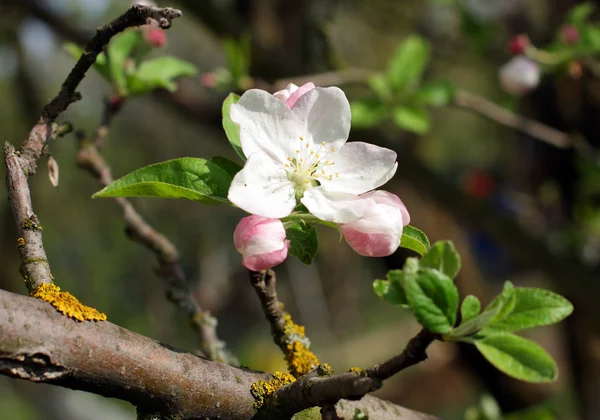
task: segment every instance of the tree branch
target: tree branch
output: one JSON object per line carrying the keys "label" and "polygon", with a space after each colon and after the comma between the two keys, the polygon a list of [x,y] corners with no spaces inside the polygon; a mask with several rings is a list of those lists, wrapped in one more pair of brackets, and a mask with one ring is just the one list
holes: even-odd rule
{"label": "tree branch", "polygon": [[[128,237],[149,249],[155,254],[159,265],[156,272],[165,282],[167,287],[167,297],[179,309],[185,313],[190,323],[200,338],[200,349],[203,355],[210,359],[230,364],[237,365],[238,361],[227,349],[225,343],[219,339],[216,332],[217,320],[207,310],[203,310],[198,300],[194,297],[179,261],[179,253],[175,246],[170,240],[150,226],[135,209],[131,202],[125,198],[120,197],[114,199],[122,209]],[[87,171],[104,187],[113,182],[110,168],[94,144],[81,139],[77,156],[77,163],[79,167]],[[114,104],[109,101],[106,105],[102,123],[97,132],[95,141],[96,145],[100,138],[104,139],[108,133],[108,129],[111,119],[118,111]]]}
{"label": "tree branch", "polygon": [[[119,327],[109,322],[90,322],[80,323],[61,315],[45,302],[0,290],[0,374],[36,382],[42,382],[90,392],[127,401],[149,412],[155,411],[165,415],[175,415],[188,419],[255,419],[254,399],[250,393],[251,385],[258,381],[272,379],[271,375],[207,360],[190,353],[184,352]],[[337,406],[338,413],[345,418],[352,418],[356,408],[366,412],[373,418],[415,420],[436,418],[399,407],[368,395],[358,402],[340,401]]]}

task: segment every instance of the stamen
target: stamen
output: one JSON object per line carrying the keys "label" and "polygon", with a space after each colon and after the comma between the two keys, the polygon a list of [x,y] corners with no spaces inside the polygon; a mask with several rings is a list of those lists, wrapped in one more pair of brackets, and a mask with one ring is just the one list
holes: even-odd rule
{"label": "stamen", "polygon": [[305,139],[301,136],[299,137],[300,141],[303,141]]}
{"label": "stamen", "polygon": [[335,152],[335,148],[333,146],[330,150],[331,152]]}

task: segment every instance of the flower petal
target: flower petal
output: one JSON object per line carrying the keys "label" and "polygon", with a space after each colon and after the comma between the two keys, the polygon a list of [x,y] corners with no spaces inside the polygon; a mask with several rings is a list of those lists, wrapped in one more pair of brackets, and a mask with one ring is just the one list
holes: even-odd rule
{"label": "flower petal", "polygon": [[305,130],[302,123],[282,101],[265,91],[256,89],[252,89],[245,92],[237,103],[232,105],[230,115],[232,120],[240,126],[240,141],[244,154],[248,157],[259,150],[267,154],[280,163],[285,164],[288,156],[294,156],[294,151],[298,145],[298,138]]}
{"label": "flower petal", "polygon": [[315,187],[305,192],[301,201],[312,214],[323,220],[338,223],[348,223],[359,219],[368,211],[373,202],[371,199],[363,199],[356,195],[336,192],[330,192],[325,190],[320,187]]}
{"label": "flower petal", "polygon": [[314,83],[310,82],[296,88],[295,90],[291,91],[291,95],[287,99],[285,102],[286,104],[289,108],[293,108],[296,103],[300,97],[304,95],[306,93],[315,88],[315,87]]}
{"label": "flower petal", "polygon": [[331,87],[325,88],[317,87],[303,94],[297,101],[292,109],[292,111],[303,124],[305,131],[312,137],[312,141],[317,145],[325,142],[328,149],[332,147],[338,149],[347,141],[350,129],[351,114],[349,103],[343,91],[336,87]]}
{"label": "flower petal", "polygon": [[229,189],[228,198],[231,202],[247,212],[269,218],[281,218],[290,214],[295,206],[296,202],[293,183],[287,179],[287,175],[283,166],[276,162],[269,156],[261,152],[251,154],[246,162],[244,168],[236,174]]}
{"label": "flower petal", "polygon": [[402,225],[405,226],[410,223],[410,215],[406,207],[400,198],[396,195],[387,191],[381,190],[372,191],[365,194],[361,195],[361,198],[370,198],[374,200],[378,204],[386,204],[393,207],[400,209],[402,216]]}
{"label": "flower petal", "polygon": [[287,101],[291,94],[298,90],[298,86],[292,83],[289,83],[285,89],[273,93],[273,96],[282,101],[285,102]]}
{"label": "flower petal", "polygon": [[395,174],[397,167],[395,152],[389,149],[362,142],[348,142],[336,154],[327,156],[335,164],[328,168],[329,172],[337,174],[329,179],[323,177],[322,184],[323,188],[332,191],[344,192],[354,194],[361,194],[374,189],[386,183]]}

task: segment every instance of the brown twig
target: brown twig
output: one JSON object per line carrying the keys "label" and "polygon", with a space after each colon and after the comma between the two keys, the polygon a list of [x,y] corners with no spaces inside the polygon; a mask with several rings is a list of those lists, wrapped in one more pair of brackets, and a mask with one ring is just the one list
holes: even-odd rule
{"label": "brown twig", "polygon": [[[192,326],[200,338],[200,350],[205,357],[230,364],[237,365],[238,361],[226,348],[225,343],[218,338],[216,331],[217,321],[209,312],[203,309],[193,294],[191,290],[179,261],[179,253],[171,241],[152,227],[139,215],[130,201],[125,198],[120,197],[114,199],[122,209],[126,227],[125,231],[129,238],[151,250],[155,255],[159,265],[156,272],[166,282],[168,299],[185,313]],[[80,144],[77,156],[77,163],[79,167],[87,171],[104,187],[110,184],[113,180],[110,168],[94,144],[80,139]],[[103,136],[108,134],[109,115],[114,116],[115,112],[113,105],[107,102],[106,106],[112,109],[105,112]]]}
{"label": "brown twig", "polygon": [[[94,323],[76,323],[53,310],[46,302],[0,290],[0,374],[39,383],[47,383],[90,392],[127,401],[149,412],[155,410],[161,414],[179,418],[188,418],[246,420],[255,419],[254,400],[249,391],[252,384],[258,381],[271,379],[271,375],[207,360],[139,335],[108,322]],[[345,401],[337,406],[338,413],[345,418],[351,418],[356,409],[367,412],[374,418],[413,420],[433,418],[372,397],[365,397],[359,402]]]}

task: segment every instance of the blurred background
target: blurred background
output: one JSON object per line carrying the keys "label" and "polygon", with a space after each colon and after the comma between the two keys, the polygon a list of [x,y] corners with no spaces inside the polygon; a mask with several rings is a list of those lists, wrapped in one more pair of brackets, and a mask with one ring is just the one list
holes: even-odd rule
{"label": "blurred background", "polygon": [[[557,326],[526,332],[557,359],[561,373],[556,384],[530,385],[512,380],[490,366],[472,348],[436,343],[431,347],[429,360],[389,380],[376,395],[408,407],[452,419],[600,419],[600,404],[600,158],[595,149],[600,140],[600,35],[592,2],[583,6],[575,0],[201,0],[176,0],[164,5],[180,8],[184,14],[167,33],[145,37],[152,57],[171,55],[195,65],[194,75],[179,78],[177,91],[159,90],[127,99],[112,122],[103,153],[116,178],[148,164],[184,156],[236,158],[221,128],[221,104],[228,93],[256,86],[276,91],[291,81],[341,86],[353,103],[356,121],[351,137],[396,149],[400,170],[385,188],[399,195],[410,210],[411,222],[433,240],[451,239],[462,256],[463,266],[457,280],[462,295],[474,294],[487,304],[508,279],[518,286],[544,287],[563,294],[575,304],[575,313]],[[37,175],[30,180],[34,205],[43,226],[46,249],[57,284],[106,314],[111,322],[174,346],[193,352],[198,340],[183,315],[165,299],[163,281],[155,275],[155,255],[126,237],[120,208],[111,200],[89,198],[100,188],[95,179],[76,166],[77,138],[70,134],[51,143],[50,152],[60,167],[59,188],[52,187],[42,157]],[[384,303],[373,293],[372,281],[401,266],[411,251],[400,251],[386,259],[368,259],[355,254],[332,229],[319,229],[320,247],[314,265],[307,266],[291,256],[277,271],[279,296],[296,321],[305,326],[314,351],[338,371],[374,364],[399,352],[419,328],[408,312]],[[275,344],[231,237],[242,212],[232,208],[207,206],[180,200],[134,199],[134,205],[147,221],[176,244],[185,273],[201,304],[219,319],[218,333],[245,366],[268,371],[285,370],[284,360]],[[97,27],[117,17],[132,3],[125,0],[0,0],[0,140],[20,144],[75,62],[64,44],[83,45]],[[98,396],[0,377],[0,417],[8,419],[132,419],[135,407]],[[418,83],[442,82],[437,101],[411,103],[414,91],[392,98],[373,81],[372,73],[385,72],[403,40],[418,34],[431,52]],[[101,121],[105,101],[119,93],[97,72],[91,71],[79,88],[84,97],[60,117],[86,136],[93,135]],[[0,288],[25,294],[15,243],[16,233],[5,189],[0,188]],[[407,118],[395,118],[378,111],[392,103],[409,109]],[[523,67],[505,67],[517,55],[530,57]]]}

